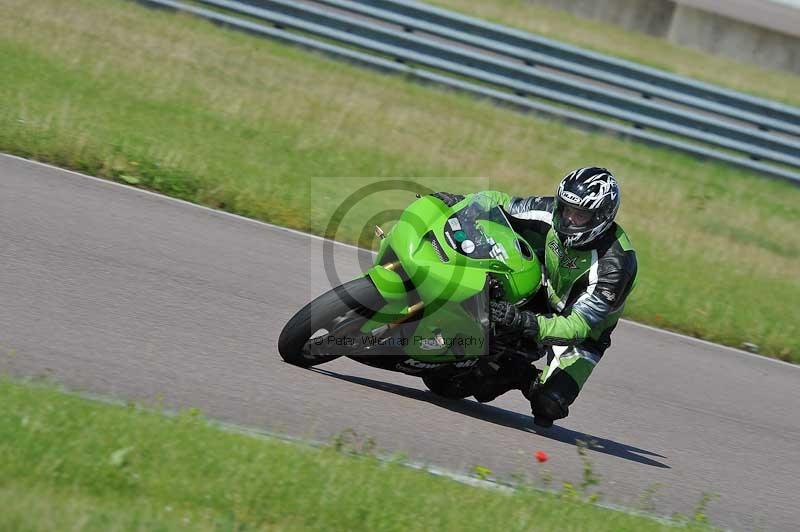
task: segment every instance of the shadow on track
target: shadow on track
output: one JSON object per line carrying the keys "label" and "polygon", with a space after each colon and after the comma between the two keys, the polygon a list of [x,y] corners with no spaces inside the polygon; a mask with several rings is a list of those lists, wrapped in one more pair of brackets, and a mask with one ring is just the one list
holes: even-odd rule
{"label": "shadow on track", "polygon": [[531,416],[468,400],[452,400],[439,397],[431,392],[356,376],[345,375],[318,368],[312,368],[310,371],[338,379],[432,404],[476,419],[534,434],[557,441],[577,446],[583,441],[591,450],[650,466],[669,469],[671,467],[647,456],[667,458],[656,453],[617,442],[609,439],[601,438],[555,425],[551,428],[545,429],[533,425]]}

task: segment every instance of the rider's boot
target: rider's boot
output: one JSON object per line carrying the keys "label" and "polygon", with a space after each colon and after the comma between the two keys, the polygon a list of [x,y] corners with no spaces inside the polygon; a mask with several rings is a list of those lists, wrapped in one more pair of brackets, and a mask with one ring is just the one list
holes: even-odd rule
{"label": "rider's boot", "polygon": [[528,396],[534,418],[534,423],[538,426],[546,428],[552,426],[554,420],[566,418],[569,413],[569,407],[578,395],[579,389],[574,380],[565,371],[557,370],[544,383],[535,382],[530,388]]}

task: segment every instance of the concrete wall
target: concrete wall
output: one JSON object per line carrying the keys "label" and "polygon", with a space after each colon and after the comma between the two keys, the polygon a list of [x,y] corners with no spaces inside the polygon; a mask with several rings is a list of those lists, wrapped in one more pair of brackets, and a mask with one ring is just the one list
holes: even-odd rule
{"label": "concrete wall", "polygon": [[779,1],[759,0],[528,0],[533,3],[567,11],[576,15],[612,23],[628,29],[667,39],[670,42],[766,67],[786,70],[800,74],[800,9],[784,0]]}
{"label": "concrete wall", "polygon": [[800,38],[704,11],[684,5],[678,5],[667,38],[672,43],[701,49],[715,54],[727,56],[738,60],[757,64],[766,67],[786,70],[800,74]]}
{"label": "concrete wall", "polygon": [[579,16],[616,24],[628,29],[662,37],[667,35],[675,7],[674,1],[666,0],[528,0],[532,3],[566,11]]}
{"label": "concrete wall", "polygon": [[741,22],[761,28],[793,36],[800,37],[800,3],[793,0],[669,0],[675,3],[729,19]]}

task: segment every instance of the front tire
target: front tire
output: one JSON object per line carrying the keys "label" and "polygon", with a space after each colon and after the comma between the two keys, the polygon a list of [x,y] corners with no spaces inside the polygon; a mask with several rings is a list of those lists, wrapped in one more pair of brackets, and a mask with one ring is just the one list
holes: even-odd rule
{"label": "front tire", "polygon": [[305,306],[287,322],[280,334],[278,342],[278,348],[280,355],[285,362],[298,366],[307,368],[333,360],[342,355],[325,355],[310,353],[309,348],[310,340],[319,337],[318,332],[322,330],[330,334],[341,320],[349,316],[348,327],[360,326],[386,303],[372,282],[368,277],[363,277],[344,284],[327,292]]}

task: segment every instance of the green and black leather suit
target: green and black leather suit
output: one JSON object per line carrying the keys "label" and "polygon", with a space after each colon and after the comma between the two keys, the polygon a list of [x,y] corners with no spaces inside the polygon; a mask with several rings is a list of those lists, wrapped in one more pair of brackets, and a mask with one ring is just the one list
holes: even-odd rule
{"label": "green and black leather suit", "polygon": [[541,345],[550,346],[547,365],[536,384],[543,387],[556,386],[570,405],[573,401],[610,344],[610,337],[622,313],[625,302],[635,283],[637,272],[636,256],[630,241],[621,227],[615,223],[598,238],[583,248],[565,248],[552,227],[553,197],[511,197],[503,192],[487,192],[504,208],[514,229],[526,239],[543,260],[547,308],[530,308],[535,312],[539,330],[537,340]]}

